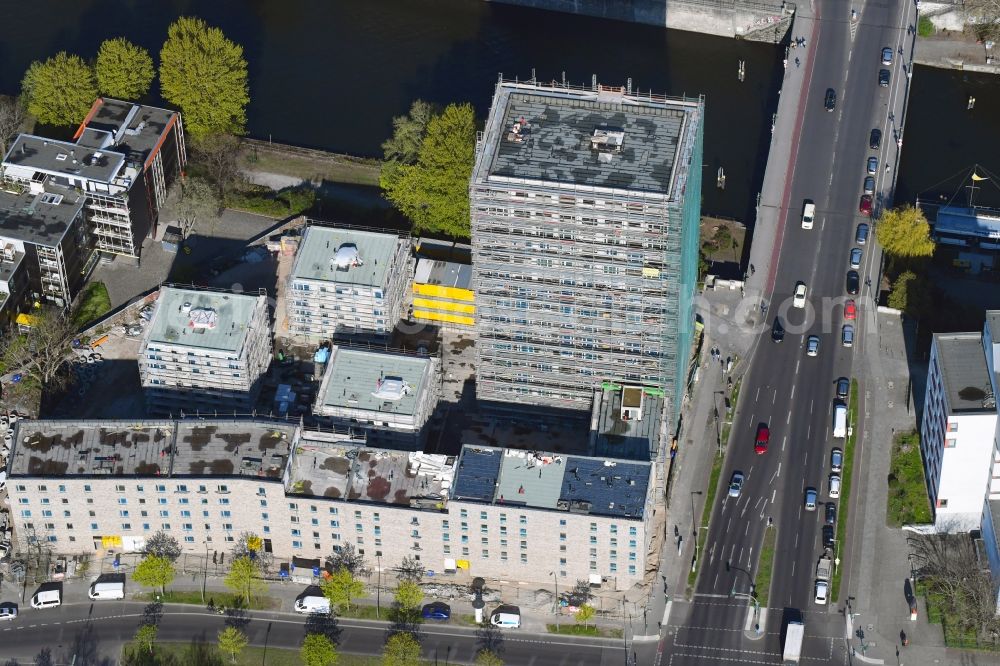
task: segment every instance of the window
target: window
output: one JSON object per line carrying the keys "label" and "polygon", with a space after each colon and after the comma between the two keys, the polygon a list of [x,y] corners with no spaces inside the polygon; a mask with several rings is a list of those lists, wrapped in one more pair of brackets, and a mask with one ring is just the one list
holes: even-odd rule
{"label": "window", "polygon": [[442,533],[442,539],[445,543],[446,542],[450,541],[450,536],[448,533],[444,533],[443,535]]}
{"label": "window", "polygon": [[122,510],[119,512],[120,516],[120,517],[125,518],[129,517],[129,512],[126,510]]}
{"label": "window", "polygon": [[505,562],[508,558],[508,556],[507,551],[501,551],[500,555],[500,559]]}
{"label": "window", "polygon": [[169,511],[165,510],[161,510],[159,513],[159,516],[165,518],[165,517],[169,517]]}
{"label": "window", "polygon": [[528,560],[528,558],[527,553],[521,553],[520,556],[520,560],[522,564],[527,564]]}
{"label": "window", "polygon": [[168,502],[166,498],[158,498],[158,504],[163,505],[167,504],[167,502]]}
{"label": "window", "polygon": [[224,518],[230,518],[231,516],[231,511],[225,510],[224,511],[220,511],[220,516]]}
{"label": "window", "polygon": [[[90,485],[84,485],[84,492],[90,493],[92,490]],[[24,487],[19,485],[18,489],[23,491]]]}
{"label": "window", "polygon": [[120,505],[124,505],[127,504],[127,499],[123,497],[122,498],[118,498],[118,502]]}
{"label": "window", "polygon": [[527,532],[526,528],[520,528],[519,531],[519,536],[523,538],[527,536]]}
{"label": "window", "polygon": [[597,542],[597,537],[592,535],[591,537],[590,535],[590,544],[596,544]]}
{"label": "window", "polygon": [[617,534],[618,530],[617,525],[613,524],[609,526],[609,530],[611,534]]}
{"label": "window", "polygon": [[182,525],[182,529],[185,531],[192,531],[193,527],[191,523],[185,523],[183,524]]}
{"label": "window", "polygon": [[484,524],[483,524],[479,527],[481,527],[481,533],[483,534],[487,534],[488,532],[488,525]]}
{"label": "window", "polygon": [[484,559],[488,559],[489,555],[489,553],[488,549],[483,549],[482,552],[482,558]]}
{"label": "window", "polygon": [[500,520],[501,524],[506,523],[507,517],[505,513],[501,513],[500,516]]}
{"label": "window", "polygon": [[956,446],[957,442],[956,438],[946,438],[945,443],[945,448],[953,448]]}
{"label": "window", "polygon": [[296,540],[292,540],[292,547],[295,549],[301,549],[302,545],[301,541]]}
{"label": "window", "polygon": [[22,510],[21,515],[22,517],[29,518],[31,517],[31,511],[29,510]]}
{"label": "window", "polygon": [[637,528],[635,527],[629,527],[629,535],[632,536],[636,536],[637,534]]}
{"label": "window", "polygon": [[91,530],[97,531],[99,528],[97,523],[91,523],[90,526]]}
{"label": "window", "polygon": [[948,505],[948,500],[946,499],[940,499],[940,497],[937,501],[937,507],[940,508],[946,508]]}
{"label": "window", "polygon": [[526,525],[527,523],[527,516],[523,515],[519,515],[519,524],[522,525]]}
{"label": "window", "polygon": [[566,523],[566,519],[560,519],[559,521],[559,525],[562,527],[566,526],[567,522]]}
{"label": "window", "polygon": [[480,519],[485,521],[488,517],[487,516],[487,512],[485,511],[481,511],[480,514]]}
{"label": "window", "polygon": [[597,523],[592,523],[594,522],[590,523],[590,532],[597,532]]}
{"label": "window", "polygon": [[956,422],[948,422],[947,427],[947,431],[950,432],[957,432],[958,430],[958,423]]}
{"label": "window", "polygon": [[335,528],[339,528],[339,521],[337,520],[330,520],[330,527]]}
{"label": "window", "polygon": [[617,564],[615,563],[611,563],[610,566],[610,572],[612,573],[616,573],[617,571]]}
{"label": "window", "polygon": [[171,529],[171,525],[168,523],[164,523],[160,525],[163,530],[169,530]]}
{"label": "window", "polygon": [[58,491],[61,493],[65,493],[66,491],[66,486],[64,485],[59,485],[58,487]]}
{"label": "window", "polygon": [[167,491],[166,490],[165,485],[156,485],[156,492],[162,493]]}
{"label": "window", "polygon": [[566,541],[567,538],[566,533],[560,533],[559,538],[560,541]]}
{"label": "window", "polygon": [[629,565],[628,568],[628,572],[631,576],[636,574],[636,566],[634,565]]}

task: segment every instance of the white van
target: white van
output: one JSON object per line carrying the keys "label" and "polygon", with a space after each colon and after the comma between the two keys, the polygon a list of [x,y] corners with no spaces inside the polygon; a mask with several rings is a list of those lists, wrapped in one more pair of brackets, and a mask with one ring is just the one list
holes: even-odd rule
{"label": "white van", "polygon": [[306,614],[329,614],[331,611],[330,600],[324,596],[307,595],[296,599],[294,606],[294,610],[299,613]]}
{"label": "white van", "polygon": [[515,629],[520,627],[521,621],[519,608],[515,606],[499,606],[490,617],[490,621],[494,626]]}
{"label": "white van", "polygon": [[125,589],[124,582],[120,581],[108,581],[106,582],[96,582],[91,585],[89,590],[88,595],[91,600],[120,600],[125,598]]}
{"label": "white van", "polygon": [[41,609],[61,606],[61,592],[57,589],[50,589],[48,590],[42,590],[36,593],[31,599],[30,604],[32,608]]}
{"label": "white van", "polygon": [[845,438],[847,435],[847,406],[839,403],[834,405],[833,426],[833,434],[834,438]]}
{"label": "white van", "polygon": [[815,204],[810,200],[804,200],[803,212],[801,222],[802,229],[812,229],[815,215]]}

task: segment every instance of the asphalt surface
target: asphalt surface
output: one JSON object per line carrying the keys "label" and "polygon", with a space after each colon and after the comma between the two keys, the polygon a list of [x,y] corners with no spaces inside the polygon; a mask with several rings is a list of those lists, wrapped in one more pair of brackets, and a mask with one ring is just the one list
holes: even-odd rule
{"label": "asphalt surface", "polygon": [[[777,237],[766,323],[780,316],[786,331],[782,343],[771,342],[770,328],[762,332],[743,383],[698,581],[694,601],[673,638],[676,649],[669,663],[768,662],[782,653],[782,628],[789,612],[802,611],[807,627],[803,657],[841,661],[844,620],[835,607],[815,605],[813,598],[815,566],[822,553],[823,503],[828,502],[829,450],[846,442],[831,436],[836,378],[852,376],[853,350],[841,345],[844,301],[855,298],[859,309],[854,345],[865,331],[861,323],[874,304],[865,277],[876,281],[879,259],[868,244],[861,268],[861,294],[848,297],[845,282],[857,223],[870,221],[857,213],[868,156],[878,155],[877,208],[898,162],[893,130],[901,121],[905,78],[899,48],[909,57],[912,41],[906,26],[916,21],[911,0],[886,0],[859,5],[860,20],[852,27],[849,4],[836,0],[814,3],[815,30],[807,42],[802,119],[789,167],[792,173],[780,213],[784,226]],[[777,529],[776,553],[768,609],[758,616],[748,600],[757,572],[760,547],[767,529]],[[882,47],[894,48],[891,86],[877,85]],[[764,456],[754,453],[755,434],[762,423],[770,427],[770,448]],[[817,212],[813,230],[801,229],[801,212],[806,198],[815,201]],[[799,280],[809,286],[806,309],[792,308],[791,295]],[[739,498],[727,497],[728,481],[735,469],[747,476]],[[803,510],[805,488],[817,488],[821,505],[815,513]],[[804,346],[809,335],[821,337],[818,357],[807,357]],[[875,127],[883,129],[882,145],[879,151],[869,149],[869,132]],[[823,108],[827,88],[837,91],[837,106],[832,113]],[[789,52],[789,67],[793,67],[801,48]],[[836,543],[833,556],[845,549]],[[796,25],[796,34],[808,34]]]}
{"label": "asphalt surface", "polygon": [[[0,625],[0,659],[33,664],[42,650],[48,648],[55,663],[74,663],[78,666],[115,663],[123,644],[131,640],[145,616],[146,605],[133,602],[104,602],[92,604],[66,604],[56,609],[38,610],[22,607],[19,618]],[[517,665],[543,664],[595,666],[624,663],[622,640],[535,635],[512,630],[497,631],[487,638],[472,628],[423,624],[418,633],[425,657],[439,663],[471,664],[478,649],[490,644],[502,654],[506,664]],[[229,624],[237,624],[247,635],[252,646],[299,649],[306,630],[305,618],[285,613],[252,612],[244,617],[222,616],[197,607],[178,605],[165,605],[158,621],[158,642],[204,642],[213,645],[219,631]],[[344,653],[379,655],[387,637],[388,624],[371,621],[340,619],[325,626],[336,635],[339,650]],[[651,663],[651,657],[643,653],[638,663]]]}

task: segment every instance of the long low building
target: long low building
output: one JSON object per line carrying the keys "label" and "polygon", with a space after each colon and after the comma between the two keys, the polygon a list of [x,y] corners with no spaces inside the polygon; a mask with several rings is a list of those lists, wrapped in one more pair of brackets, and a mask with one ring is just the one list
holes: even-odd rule
{"label": "long low building", "polygon": [[244,532],[257,533],[277,560],[324,557],[348,542],[370,559],[380,558],[383,567],[397,567],[405,556],[415,557],[433,572],[538,583],[550,582],[554,572],[568,583],[583,579],[624,590],[641,580],[649,536],[654,469],[647,463],[466,446],[459,457],[358,447],[333,443],[324,435],[286,423],[261,420],[59,421],[18,421],[8,465],[8,484],[18,551],[38,547],[62,554],[141,550],[146,537],[161,529],[175,536],[187,551],[224,550]]}

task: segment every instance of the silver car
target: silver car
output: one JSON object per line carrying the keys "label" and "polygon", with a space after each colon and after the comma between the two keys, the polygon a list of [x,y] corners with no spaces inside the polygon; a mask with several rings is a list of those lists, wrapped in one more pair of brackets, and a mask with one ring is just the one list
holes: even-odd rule
{"label": "silver car", "polygon": [[807,340],[806,352],[808,356],[813,357],[818,356],[818,353],[820,341],[819,337],[815,335],[810,335]]}
{"label": "silver car", "polygon": [[854,326],[850,324],[845,324],[842,329],[842,343],[844,347],[852,347],[854,339]]}
{"label": "silver car", "polygon": [[863,250],[860,248],[852,248],[850,255],[850,266],[852,269],[856,269],[860,268],[861,263],[863,255]]}
{"label": "silver car", "polygon": [[830,462],[831,466],[831,471],[835,473],[839,473],[842,471],[843,457],[843,451],[839,448],[833,448],[831,452]]}
{"label": "silver car", "polygon": [[875,188],[875,180],[873,176],[869,176],[864,179],[863,188],[865,194],[874,194]]}
{"label": "silver car", "polygon": [[874,175],[877,173],[878,163],[878,157],[872,156],[867,159],[867,173],[870,175]]}
{"label": "silver car", "polygon": [[812,487],[807,487],[805,493],[804,508],[808,511],[815,511],[816,509],[818,495],[816,489]]}
{"label": "silver car", "polygon": [[867,223],[860,223],[857,228],[856,233],[856,242],[860,245],[866,244],[869,233],[869,227]]}

